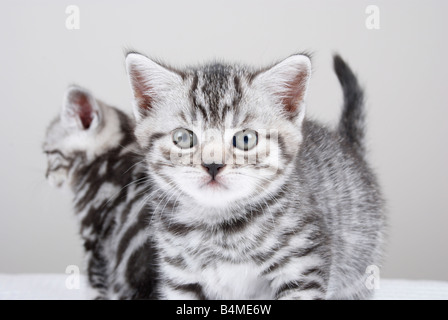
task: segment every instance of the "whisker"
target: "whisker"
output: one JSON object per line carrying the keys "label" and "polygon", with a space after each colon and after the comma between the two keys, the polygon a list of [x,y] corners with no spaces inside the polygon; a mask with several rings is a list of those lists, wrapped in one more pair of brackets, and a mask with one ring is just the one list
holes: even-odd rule
{"label": "whisker", "polygon": [[143,159],[144,160],[139,161],[131,166],[130,168],[125,171],[124,171],[122,175],[123,175],[125,174],[133,168],[142,163],[146,161]]}

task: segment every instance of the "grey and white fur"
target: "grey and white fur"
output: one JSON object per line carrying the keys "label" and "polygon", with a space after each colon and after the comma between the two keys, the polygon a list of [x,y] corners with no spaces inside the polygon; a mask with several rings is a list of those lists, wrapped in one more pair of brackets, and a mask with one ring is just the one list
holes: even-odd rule
{"label": "grey and white fur", "polygon": [[150,183],[145,171],[133,133],[134,121],[121,111],[98,100],[86,89],[76,86],[70,86],[65,94],[61,113],[49,126],[43,148],[48,160],[46,177],[53,186],[66,187],[72,193],[75,212],[85,251],[85,259],[88,282],[93,290],[93,299],[154,299],[156,282],[155,251],[149,230],[150,211],[145,206],[144,196],[150,189]]}
{"label": "grey and white fur", "polygon": [[[216,63],[176,70],[137,53],[129,53],[126,62],[134,97],[134,111],[137,121],[135,134],[146,161],[148,174],[154,179],[155,189],[150,195],[155,238],[159,252],[158,260],[161,276],[158,291],[162,299],[365,299],[372,294],[365,285],[365,271],[368,266],[381,264],[385,224],[384,202],[376,177],[368,165],[365,154],[363,93],[354,74],[340,57],[334,57],[334,68],[344,91],[344,103],[341,120],[337,129],[328,128],[305,117],[305,100],[311,72],[310,57],[301,54],[293,55],[270,67],[256,70],[240,65]],[[173,162],[173,153],[191,158],[190,162]],[[256,163],[234,163],[236,158],[256,158]],[[208,132],[213,132],[214,139],[208,139]],[[259,153],[262,148],[268,152]]]}

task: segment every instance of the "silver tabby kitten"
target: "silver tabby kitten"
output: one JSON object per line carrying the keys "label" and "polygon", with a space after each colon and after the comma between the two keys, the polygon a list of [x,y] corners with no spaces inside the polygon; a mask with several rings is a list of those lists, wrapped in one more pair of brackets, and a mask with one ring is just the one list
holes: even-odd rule
{"label": "silver tabby kitten", "polygon": [[50,183],[58,187],[66,186],[72,192],[74,206],[85,250],[87,271],[89,283],[97,299],[155,299],[155,287],[156,275],[154,267],[154,250],[148,230],[149,211],[143,208],[144,196],[148,189],[145,167],[141,163],[133,133],[134,122],[122,112],[95,99],[89,91],[73,85],[66,92],[61,113],[49,126],[44,145],[44,150],[48,159],[47,177]]}
{"label": "silver tabby kitten", "polygon": [[241,66],[216,63],[182,70],[170,68],[137,53],[129,53],[126,62],[134,97],[134,109],[137,120],[135,133],[146,159],[148,170],[158,189],[150,196],[154,212],[153,221],[158,249],[161,278],[159,293],[164,299],[357,299],[370,297],[365,284],[365,273],[367,266],[379,264],[385,223],[383,200],[375,177],[366,162],[364,148],[363,94],[354,75],[340,57],[334,57],[335,69],[344,91],[345,104],[338,130],[333,130],[305,118],[305,100],[311,72],[310,59],[304,55],[294,55],[268,68],[256,70]]}

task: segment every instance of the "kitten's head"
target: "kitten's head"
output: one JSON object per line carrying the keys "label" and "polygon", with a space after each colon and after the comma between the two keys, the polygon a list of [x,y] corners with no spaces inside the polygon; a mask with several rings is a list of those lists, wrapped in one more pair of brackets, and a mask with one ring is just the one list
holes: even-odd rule
{"label": "kitten's head", "polygon": [[219,64],[212,64],[180,71],[167,67],[140,54],[132,53],[127,56],[126,62],[134,97],[134,112],[137,120],[136,135],[139,144],[146,153],[146,159],[151,173],[160,187],[173,199],[183,196],[200,206],[208,208],[228,208],[269,196],[275,196],[291,172],[302,140],[301,127],[305,113],[305,95],[311,72],[310,58],[303,55],[294,55],[269,68],[254,71],[242,66]]}
{"label": "kitten's head", "polygon": [[119,118],[112,108],[95,99],[93,95],[86,89],[76,86],[70,86],[65,93],[63,100],[62,110],[57,118],[52,121],[47,130],[43,149],[47,156],[48,164],[46,174],[47,179],[51,185],[59,187],[70,183],[73,171],[80,165],[86,165],[98,156],[106,152],[117,145],[121,139],[122,133],[120,129]]}

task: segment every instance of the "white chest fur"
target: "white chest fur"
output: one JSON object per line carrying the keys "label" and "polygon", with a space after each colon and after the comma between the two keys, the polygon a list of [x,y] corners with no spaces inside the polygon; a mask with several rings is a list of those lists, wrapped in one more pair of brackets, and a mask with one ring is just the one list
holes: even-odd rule
{"label": "white chest fur", "polygon": [[273,299],[274,293],[266,279],[259,277],[259,267],[253,263],[241,264],[222,263],[222,262],[217,265],[208,267],[203,270],[202,275],[203,289],[207,296],[217,299]]}

